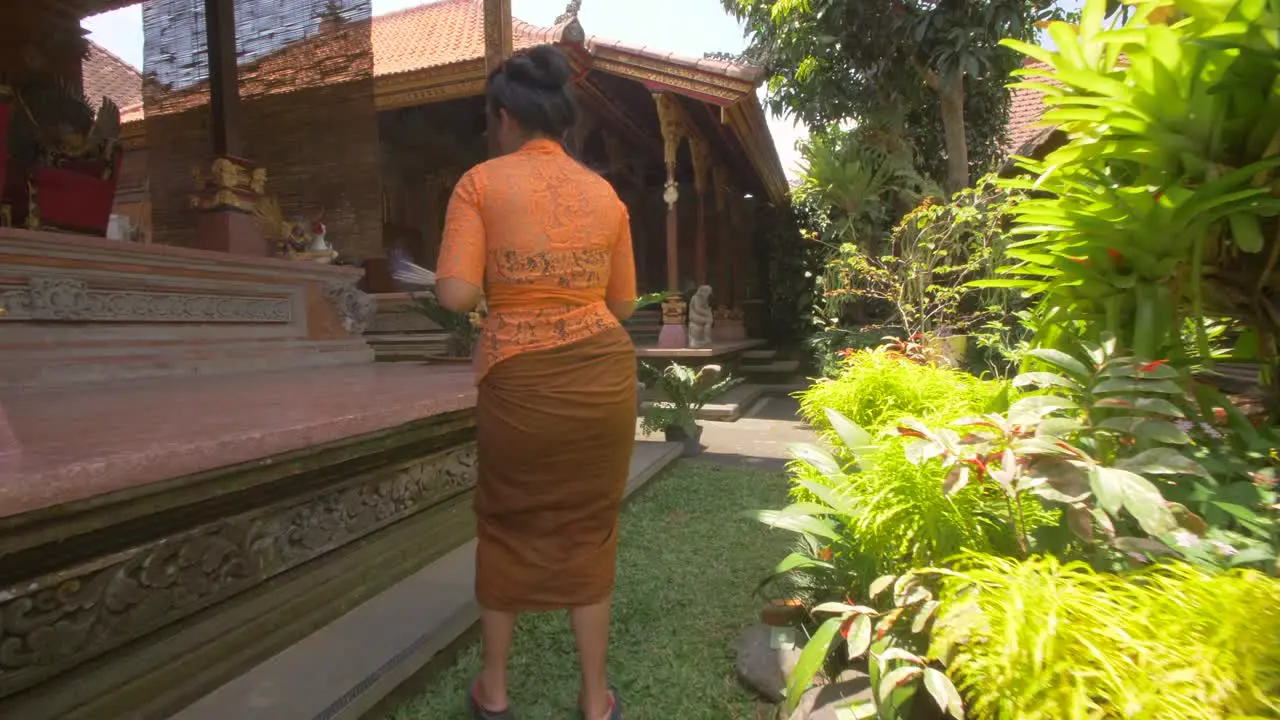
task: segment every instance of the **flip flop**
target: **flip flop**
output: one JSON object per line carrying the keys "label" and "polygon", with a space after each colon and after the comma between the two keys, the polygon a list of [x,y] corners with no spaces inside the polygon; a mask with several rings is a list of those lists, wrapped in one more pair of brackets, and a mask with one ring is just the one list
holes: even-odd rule
{"label": "flip flop", "polygon": [[[616,688],[610,686],[610,705],[609,714],[606,720],[623,720],[623,712],[620,694]],[[580,710],[578,715],[582,720],[586,720],[586,714]]]}
{"label": "flip flop", "polygon": [[509,707],[500,711],[492,711],[485,708],[481,705],[476,695],[477,682],[473,683],[468,692],[468,703],[474,720],[515,720],[515,715]]}

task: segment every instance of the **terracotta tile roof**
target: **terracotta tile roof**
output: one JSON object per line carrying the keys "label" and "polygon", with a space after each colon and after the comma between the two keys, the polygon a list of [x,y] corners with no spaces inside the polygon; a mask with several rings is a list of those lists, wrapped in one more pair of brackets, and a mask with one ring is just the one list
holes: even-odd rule
{"label": "terracotta tile roof", "polygon": [[[1011,96],[1008,121],[1006,127],[1006,141],[1004,145],[1006,154],[1016,154],[1030,141],[1045,133],[1046,128],[1038,124],[1046,109],[1043,99],[1043,93],[1037,90],[1024,88],[1014,88],[1011,92]],[[1049,69],[1046,64],[1029,58],[1023,68],[1032,71]],[[1023,77],[1016,80],[1025,81],[1047,82],[1051,84],[1059,84],[1044,77]]]}
{"label": "terracotta tile roof", "polygon": [[91,106],[96,108],[104,96],[111,98],[121,109],[141,104],[142,100],[142,78],[140,72],[121,59],[95,43],[89,42],[87,57],[82,62],[84,93]]}
{"label": "terracotta tile roof", "polygon": [[[373,73],[377,78],[479,61],[484,57],[483,0],[439,0],[372,18]],[[612,40],[590,37],[584,43],[589,52],[603,49],[698,70],[753,84],[762,79],[764,71],[758,67],[702,58],[691,58],[652,48],[635,46]],[[513,47],[519,49],[561,41],[573,20],[547,29],[515,19],[513,23]],[[142,79],[135,69],[128,68],[128,73],[119,72],[118,81],[133,83],[140,88],[133,93],[134,103],[116,102],[122,106],[122,122],[129,123],[143,119],[140,84]],[[267,57],[254,68],[242,68],[242,78],[248,86],[250,76],[267,69],[275,60]]]}
{"label": "terracotta tile roof", "polygon": [[[1043,101],[1043,93],[1038,90],[1025,88],[1014,88],[1011,92],[1009,118],[1006,127],[1006,140],[1003,147],[1007,155],[1019,154],[1038,145],[1050,136],[1056,128],[1039,123],[1047,108]],[[1015,79],[1021,81],[1039,82],[1060,87],[1062,84],[1044,75],[1037,75],[1035,71],[1046,71],[1050,68],[1047,64],[1028,57],[1023,68],[1031,72],[1031,75]],[[1122,55],[1117,62],[1120,67],[1126,67],[1128,63],[1127,57]]]}
{"label": "terracotta tile roof", "polygon": [[[484,25],[482,0],[442,0],[375,17],[372,28],[375,63],[375,76],[385,76],[484,59]],[[514,18],[513,23],[513,45],[516,50],[556,40],[563,28],[541,28]]]}

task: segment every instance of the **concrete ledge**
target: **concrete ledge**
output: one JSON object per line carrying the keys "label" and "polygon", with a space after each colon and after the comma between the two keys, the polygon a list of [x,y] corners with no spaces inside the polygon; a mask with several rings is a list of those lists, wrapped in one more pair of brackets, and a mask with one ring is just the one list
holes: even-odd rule
{"label": "concrete ledge", "polygon": [[[357,720],[463,634],[479,619],[473,593],[475,541],[470,541],[299,642],[172,716],[177,720]],[[679,444],[638,442],[634,450],[627,492],[628,497],[680,456]]]}
{"label": "concrete ledge", "polygon": [[765,340],[756,339],[731,342],[714,343],[711,347],[703,348],[675,348],[641,347],[636,349],[637,357],[642,360],[664,360],[705,359],[740,354],[746,350],[759,347],[765,344]]}
{"label": "concrete ledge", "polygon": [[[727,422],[736,421],[748,411],[760,397],[764,391],[762,386],[753,384],[739,384],[712,403],[705,406],[695,415],[698,420]],[[651,406],[657,399],[642,404],[642,410]]]}

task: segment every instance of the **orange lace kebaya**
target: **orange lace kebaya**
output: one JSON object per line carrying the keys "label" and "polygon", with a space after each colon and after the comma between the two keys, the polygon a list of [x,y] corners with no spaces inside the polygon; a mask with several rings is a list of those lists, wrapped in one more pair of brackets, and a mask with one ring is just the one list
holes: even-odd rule
{"label": "orange lace kebaya", "polygon": [[628,213],[608,182],[569,157],[558,143],[543,138],[527,142],[518,152],[481,164],[467,173],[457,185],[449,204],[436,277],[454,278],[484,289],[488,311],[476,353],[476,378],[478,383],[490,367],[517,354],[572,343],[620,325],[605,302],[630,302],[636,298],[635,273]]}

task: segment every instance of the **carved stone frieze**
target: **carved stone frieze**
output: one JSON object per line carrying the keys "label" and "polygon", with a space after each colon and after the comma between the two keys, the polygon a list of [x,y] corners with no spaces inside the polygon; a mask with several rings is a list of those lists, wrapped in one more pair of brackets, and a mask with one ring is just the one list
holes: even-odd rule
{"label": "carved stone frieze", "polygon": [[0,317],[8,321],[130,322],[277,323],[289,323],[293,318],[292,303],[288,297],[259,297],[136,290],[93,289],[84,281],[65,278],[36,278],[30,279],[25,287],[7,290],[0,289],[0,305],[5,311]]}
{"label": "carved stone frieze", "polygon": [[355,287],[351,282],[333,282],[325,285],[322,291],[323,296],[335,309],[341,319],[343,327],[350,335],[359,335],[363,334],[377,313],[378,307],[376,299]]}
{"label": "carved stone frieze", "polygon": [[470,489],[476,480],[476,446],[470,443],[405,466],[390,477],[376,472],[348,485],[308,498],[253,510],[72,567],[0,588],[0,699],[102,653],[251,588],[279,574]]}

